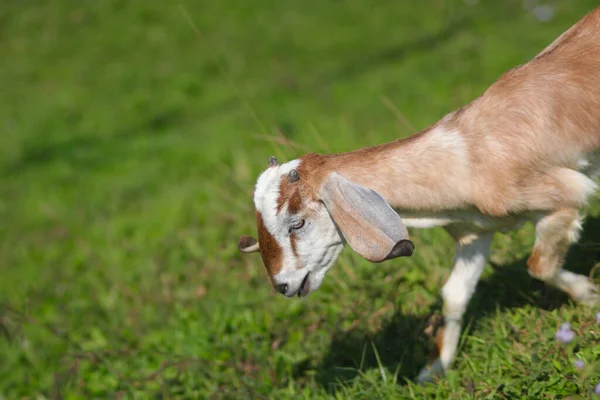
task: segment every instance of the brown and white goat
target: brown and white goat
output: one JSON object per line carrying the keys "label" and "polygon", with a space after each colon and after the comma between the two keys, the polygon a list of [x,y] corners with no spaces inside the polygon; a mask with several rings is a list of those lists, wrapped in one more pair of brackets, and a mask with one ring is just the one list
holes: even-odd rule
{"label": "brown and white goat", "polygon": [[479,97],[463,108],[448,114],[432,126],[405,139],[335,155],[309,154],[281,165],[273,158],[258,179],[254,197],[259,242],[248,236],[241,237],[239,245],[242,252],[259,251],[273,285],[285,296],[306,296],[321,286],[324,277],[346,244],[372,263],[412,254],[414,248],[405,226],[421,228],[444,227],[457,242],[453,271],[442,289],[444,324],[437,337],[439,358],[420,373],[419,380],[424,381],[448,369],[456,353],[463,315],[485,265],[494,233],[515,229],[528,220],[535,224],[536,240],[527,264],[530,275],[566,292],[576,301],[590,305],[597,304],[600,298],[599,290],[587,277],[564,270],[562,266],[569,245],[577,240],[581,226],[579,210],[598,188],[593,179],[600,170],[600,6],[579,21],[529,62],[505,73]]}

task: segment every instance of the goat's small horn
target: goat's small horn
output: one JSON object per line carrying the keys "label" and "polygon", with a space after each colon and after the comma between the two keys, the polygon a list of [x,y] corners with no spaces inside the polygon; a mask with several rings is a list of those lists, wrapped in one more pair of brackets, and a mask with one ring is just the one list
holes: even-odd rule
{"label": "goat's small horn", "polygon": [[288,177],[288,181],[289,183],[293,183],[299,181],[300,179],[300,177],[296,169],[293,169],[289,172]]}
{"label": "goat's small horn", "polygon": [[276,157],[272,156],[271,156],[268,161],[268,163],[269,167],[273,167],[278,166],[278,162]]}

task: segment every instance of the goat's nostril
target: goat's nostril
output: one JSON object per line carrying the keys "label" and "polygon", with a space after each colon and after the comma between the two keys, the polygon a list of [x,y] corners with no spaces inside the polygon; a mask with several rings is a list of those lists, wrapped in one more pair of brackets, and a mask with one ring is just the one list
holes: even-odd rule
{"label": "goat's nostril", "polygon": [[288,288],[288,284],[286,283],[281,283],[276,286],[277,292],[278,290],[281,294],[285,294],[286,293]]}

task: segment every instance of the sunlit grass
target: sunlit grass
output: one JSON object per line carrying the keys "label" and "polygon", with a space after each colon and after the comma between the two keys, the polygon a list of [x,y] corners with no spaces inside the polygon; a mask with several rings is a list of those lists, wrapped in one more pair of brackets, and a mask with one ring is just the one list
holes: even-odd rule
{"label": "sunlit grass", "polygon": [[[599,375],[600,331],[594,310],[576,307],[565,296],[530,279],[524,264],[534,238],[532,226],[495,239],[493,256],[471,305],[456,364],[443,381],[423,389],[412,381],[426,361],[431,344],[424,331],[439,308],[439,290],[450,271],[453,243],[442,230],[411,231],[418,250],[411,258],[372,266],[347,248],[319,291],[302,300],[282,298],[270,287],[258,255],[241,256],[236,249],[237,236],[255,232],[251,195],[255,179],[272,154],[285,161],[309,151],[338,152],[391,140],[427,126],[477,96],[504,71],[529,59],[596,4],[592,2],[551,1],[555,13],[549,22],[541,22],[519,1],[498,2],[320,1],[185,1],[177,3],[104,1],[79,4],[64,0],[46,3],[8,2],[0,6],[1,64],[0,116],[3,130],[0,140],[0,397],[7,398],[369,398],[562,398],[568,394],[589,398]],[[599,259],[600,202],[593,201],[581,243],[571,250],[569,268],[586,274]],[[564,347],[554,339],[557,328],[567,321],[577,336],[573,346]],[[584,360],[586,368],[576,369],[575,360]]]}

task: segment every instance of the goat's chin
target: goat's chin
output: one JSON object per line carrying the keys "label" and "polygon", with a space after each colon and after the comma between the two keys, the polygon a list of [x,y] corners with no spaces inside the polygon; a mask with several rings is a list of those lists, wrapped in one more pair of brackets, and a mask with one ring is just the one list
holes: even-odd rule
{"label": "goat's chin", "polygon": [[318,290],[321,286],[329,269],[330,268],[326,268],[319,271],[315,271],[311,272],[310,280],[309,282],[308,289],[305,294],[302,295],[303,298]]}
{"label": "goat's chin", "polygon": [[314,287],[311,282],[311,286],[308,289],[308,290],[302,292],[298,297],[303,298],[307,297],[311,294],[319,289],[321,282],[319,282],[317,286],[316,282]]}

